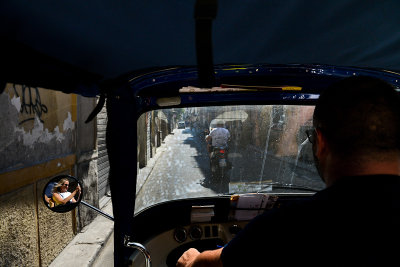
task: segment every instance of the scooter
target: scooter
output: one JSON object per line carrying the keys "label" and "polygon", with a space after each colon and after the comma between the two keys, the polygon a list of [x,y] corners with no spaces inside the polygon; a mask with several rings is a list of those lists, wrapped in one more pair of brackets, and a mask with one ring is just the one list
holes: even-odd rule
{"label": "scooter", "polygon": [[228,146],[222,146],[220,147],[213,147],[212,150],[210,159],[210,163],[212,178],[212,182],[213,182],[217,184],[223,184],[230,181],[226,180],[228,179],[227,175],[226,175],[230,165],[228,161]]}

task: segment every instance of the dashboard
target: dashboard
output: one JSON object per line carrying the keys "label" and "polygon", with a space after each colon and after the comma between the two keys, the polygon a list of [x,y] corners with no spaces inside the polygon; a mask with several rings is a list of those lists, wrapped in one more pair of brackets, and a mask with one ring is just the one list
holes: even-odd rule
{"label": "dashboard", "polygon": [[[248,194],[240,196],[227,196],[212,198],[190,199],[181,200],[163,203],[149,208],[135,216],[136,240],[144,245],[151,255],[152,266],[159,266],[166,267],[175,266],[178,259],[188,248],[195,248],[200,251],[216,249],[224,246],[242,230],[250,220],[259,214],[273,207],[279,207],[297,199],[306,197],[313,194],[296,194],[277,196],[278,195],[256,194]],[[143,255],[139,252],[133,249],[130,259],[131,266],[146,266]]]}
{"label": "dashboard", "polygon": [[[248,222],[230,222],[217,224],[209,223],[199,224],[180,226],[153,237],[144,244],[147,249],[150,253],[153,266],[176,266],[176,263],[180,256],[189,248],[195,248],[200,251],[216,249],[222,247],[232,239],[238,231],[240,231]],[[137,252],[132,254],[131,258],[132,266],[145,266],[144,258],[142,254]]]}

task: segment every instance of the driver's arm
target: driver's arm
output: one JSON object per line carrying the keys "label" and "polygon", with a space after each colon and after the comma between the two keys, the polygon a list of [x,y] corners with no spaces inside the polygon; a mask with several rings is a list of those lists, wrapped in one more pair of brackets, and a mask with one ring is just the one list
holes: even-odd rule
{"label": "driver's arm", "polygon": [[205,251],[201,253],[196,249],[192,248],[188,250],[178,259],[177,265],[179,267],[214,267],[222,267],[223,265],[221,259],[222,248],[214,250]]}

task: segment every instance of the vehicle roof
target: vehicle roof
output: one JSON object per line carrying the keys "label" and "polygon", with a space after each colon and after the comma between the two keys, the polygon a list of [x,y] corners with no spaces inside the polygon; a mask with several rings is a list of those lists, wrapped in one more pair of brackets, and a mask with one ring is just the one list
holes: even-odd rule
{"label": "vehicle roof", "polygon": [[[7,0],[0,3],[0,23],[7,26],[0,30],[5,47],[0,51],[6,71],[2,73],[2,80],[92,96],[98,95],[102,86],[118,86],[116,78],[133,71],[169,66],[196,65],[194,5],[196,1],[118,1],[114,0],[90,1],[37,1]],[[400,71],[400,34],[398,30],[400,1],[351,1],[347,0],[327,1],[274,1],[254,0],[250,1],[220,0],[218,4],[218,12],[213,24],[213,52],[215,64],[230,63],[265,63],[278,64],[299,63],[306,64],[313,63],[344,66],[373,67]]]}

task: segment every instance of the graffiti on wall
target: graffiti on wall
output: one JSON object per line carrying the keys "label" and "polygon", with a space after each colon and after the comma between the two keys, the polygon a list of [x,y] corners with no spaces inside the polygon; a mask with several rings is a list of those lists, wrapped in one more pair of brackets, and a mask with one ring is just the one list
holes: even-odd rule
{"label": "graffiti on wall", "polygon": [[4,92],[8,93],[10,104],[14,107],[17,112],[15,119],[15,122],[18,126],[17,131],[23,130],[25,133],[41,132],[45,135],[48,133],[61,133],[74,128],[74,122],[76,121],[77,103],[76,95],[59,92],[42,88],[32,87],[24,85],[14,84],[8,83]]}
{"label": "graffiti on wall", "polygon": [[15,96],[20,98],[21,106],[20,113],[28,117],[19,122],[19,125],[29,121],[33,121],[37,115],[37,117],[41,123],[44,123],[42,116],[43,114],[48,113],[48,109],[46,105],[42,103],[39,88],[35,87],[34,88],[25,86],[25,85],[20,86],[20,90],[17,90],[17,85],[13,84],[13,88]]}

